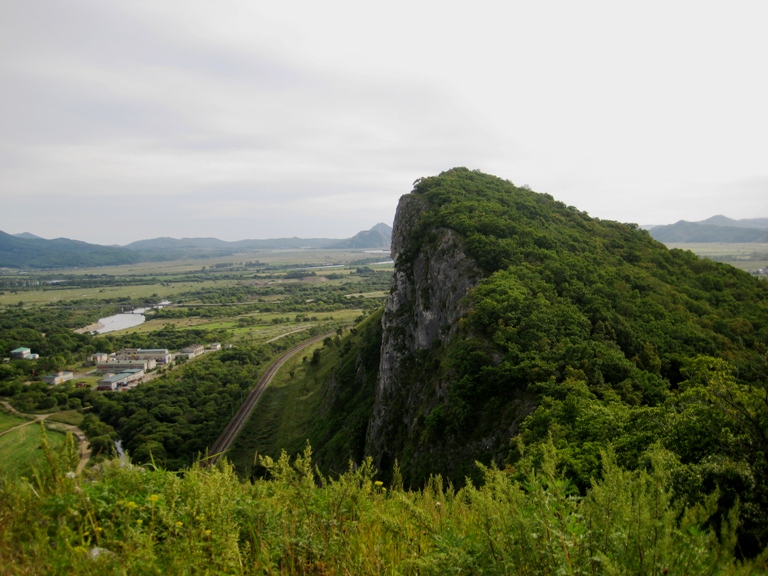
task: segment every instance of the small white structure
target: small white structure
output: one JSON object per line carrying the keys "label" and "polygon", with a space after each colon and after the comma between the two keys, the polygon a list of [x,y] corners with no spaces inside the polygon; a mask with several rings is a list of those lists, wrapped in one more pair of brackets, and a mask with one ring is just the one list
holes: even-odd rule
{"label": "small white structure", "polygon": [[31,354],[30,348],[22,347],[17,348],[11,351],[11,357],[15,359],[27,359]]}
{"label": "small white structure", "polygon": [[208,344],[207,349],[212,351],[216,351],[221,350],[222,347],[220,343],[217,342]]}
{"label": "small white structure", "polygon": [[205,349],[203,345],[195,344],[197,345],[192,345],[184,348],[180,350],[179,355],[186,355],[190,359],[199,355],[203,354]]}
{"label": "small white structure", "polygon": [[101,363],[104,363],[108,361],[109,355],[103,352],[98,352],[100,353],[95,353],[88,357],[88,365],[97,365]]}
{"label": "small white structure", "polygon": [[60,384],[66,381],[73,379],[74,375],[73,372],[67,371],[59,371],[55,373],[43,376],[42,381],[50,385],[55,385]]}

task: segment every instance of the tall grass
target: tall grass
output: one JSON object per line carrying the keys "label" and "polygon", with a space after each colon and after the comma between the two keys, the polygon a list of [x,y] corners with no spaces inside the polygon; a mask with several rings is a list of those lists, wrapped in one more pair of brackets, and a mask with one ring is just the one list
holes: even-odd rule
{"label": "tall grass", "polygon": [[395,470],[393,486],[382,485],[369,459],[336,478],[325,477],[314,467],[309,447],[292,461],[284,454],[276,460],[264,458],[261,463],[271,472],[271,479],[242,483],[226,461],[213,468],[194,467],[182,474],[112,462],[103,463],[82,478],[70,473],[76,458],[68,447],[56,454],[47,449],[47,466],[31,480],[0,480],[0,573],[9,574],[522,574],[750,574],[766,569],[766,555],[747,563],[735,560],[735,513],[717,531],[709,526],[715,500],[684,510],[673,502],[661,454],[648,471],[628,472],[618,467],[609,453],[604,456],[604,475],[584,498],[573,496],[550,453],[540,470],[526,472],[524,481],[514,481],[509,471],[484,467],[482,485],[469,485],[457,490],[435,475],[421,491],[403,491]]}

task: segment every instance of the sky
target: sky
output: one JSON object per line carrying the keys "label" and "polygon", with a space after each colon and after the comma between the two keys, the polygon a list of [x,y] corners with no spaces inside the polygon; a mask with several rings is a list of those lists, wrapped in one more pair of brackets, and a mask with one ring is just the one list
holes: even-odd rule
{"label": "sky", "polygon": [[722,214],[734,218],[768,217],[768,34],[766,1],[502,1],[446,2],[412,0],[381,3],[353,1],[167,0],[3,0],[0,4],[0,231],[121,245],[152,237],[215,237],[226,240],[299,236],[346,238],[379,222],[392,223],[399,197],[411,191],[414,180],[460,166],[480,170],[545,193],[600,218],[643,224],[665,224]]}

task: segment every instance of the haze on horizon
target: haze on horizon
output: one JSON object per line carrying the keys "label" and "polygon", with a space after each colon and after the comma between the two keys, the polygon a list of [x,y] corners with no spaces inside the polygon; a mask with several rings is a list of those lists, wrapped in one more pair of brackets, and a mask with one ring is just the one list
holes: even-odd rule
{"label": "haze on horizon", "polygon": [[478,2],[468,5],[396,0],[383,6],[349,1],[268,3],[239,0],[173,2],[141,0],[130,2],[6,0],[0,6],[0,230],[116,245],[153,237],[215,237],[225,240],[295,236],[345,238],[382,221],[391,224],[397,201],[417,179],[461,165],[524,184],[601,218],[646,224],[705,219],[719,213],[735,219],[768,216],[768,81],[764,72],[768,38],[764,31],[768,5],[759,0],[718,3],[652,1],[632,4],[604,1]]}

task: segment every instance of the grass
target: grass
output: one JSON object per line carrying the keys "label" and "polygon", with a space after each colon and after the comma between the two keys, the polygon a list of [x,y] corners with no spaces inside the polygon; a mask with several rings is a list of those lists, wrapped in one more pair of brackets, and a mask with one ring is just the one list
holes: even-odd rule
{"label": "grass", "polygon": [[[212,267],[219,263],[236,264],[241,262],[257,260],[271,266],[294,266],[298,265],[319,266],[338,264],[344,264],[376,256],[359,250],[328,250],[313,249],[309,250],[267,250],[241,253],[233,255],[210,258],[185,259],[175,261],[151,262],[105,267],[100,267],[63,270],[67,274],[74,273],[99,275],[104,274],[122,276],[134,275],[183,274],[200,270],[205,266],[212,275],[216,273]],[[49,275],[56,273],[51,271],[45,271],[41,274]],[[381,260],[385,260],[387,255],[382,255]],[[227,273],[227,269],[223,269],[221,273]]]}
{"label": "grass", "polygon": [[4,431],[24,423],[28,422],[28,420],[0,411],[0,433]]}
{"label": "grass", "polygon": [[51,422],[59,422],[79,427],[84,418],[83,414],[75,410],[69,410],[52,414],[47,420]]}
{"label": "grass", "polygon": [[130,298],[135,299],[155,300],[159,301],[165,299],[173,300],[177,294],[196,288],[233,285],[234,281],[208,281],[197,283],[176,283],[165,285],[158,283],[150,283],[142,285],[122,286],[109,286],[98,288],[63,288],[12,292],[6,289],[4,294],[0,294],[0,305],[13,306],[23,301],[24,305],[41,305],[62,303],[74,300],[98,300]]}
{"label": "grass", "polygon": [[[209,330],[222,329],[231,330],[234,340],[248,339],[254,342],[263,342],[280,335],[297,329],[320,323],[331,321],[347,324],[352,324],[362,313],[362,309],[344,309],[339,311],[311,313],[318,320],[309,322],[285,322],[274,324],[273,319],[295,318],[296,313],[255,313],[244,315],[229,319],[193,317],[189,318],[159,319],[151,319],[138,326],[112,333],[116,335],[134,333],[148,333],[159,329],[167,325],[172,325],[178,329],[193,328]],[[258,323],[252,326],[240,327],[237,322],[238,318],[246,318],[253,319]]]}
{"label": "grass", "polygon": [[667,243],[669,249],[675,248],[692,251],[699,256],[730,264],[738,268],[749,271],[760,268],[765,269],[768,265],[768,244],[762,243]]}
{"label": "grass", "polygon": [[716,506],[696,506],[684,510],[673,501],[663,455],[656,454],[652,471],[623,471],[608,454],[603,456],[603,475],[584,498],[573,498],[554,460],[554,446],[551,450],[539,470],[527,470],[519,481],[508,471],[483,468],[484,484],[456,489],[434,476],[421,490],[406,491],[395,481],[388,487],[378,480],[369,460],[332,479],[321,475],[314,469],[309,449],[292,462],[286,457],[260,460],[272,479],[241,482],[226,461],[212,468],[193,467],[183,475],[106,461],[82,479],[66,476],[73,460],[71,451],[47,452],[49,464],[33,482],[10,479],[0,484],[0,572],[10,574],[304,574],[422,574],[550,575],[555,574],[763,574],[768,553],[754,560],[735,560],[735,515],[728,515],[717,534],[709,522]]}
{"label": "grass", "polygon": [[[41,446],[41,426],[34,422],[0,436],[0,476],[7,475],[14,477],[29,475],[34,467],[41,467],[44,461],[44,455]],[[57,450],[64,444],[65,434],[49,430],[47,434],[52,449]]]}
{"label": "grass", "polygon": [[307,439],[303,432],[308,428],[308,423],[317,413],[320,407],[322,378],[313,378],[312,369],[308,362],[304,362],[302,358],[311,358],[313,351],[324,346],[320,343],[308,348],[285,363],[275,376],[261,398],[234,444],[228,456],[240,474],[247,477],[254,464],[254,454],[259,454],[277,457],[283,449],[292,454],[303,450]]}

